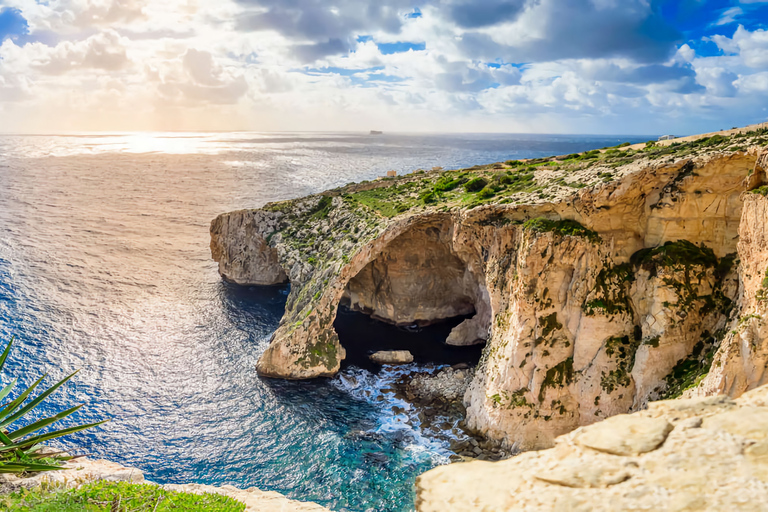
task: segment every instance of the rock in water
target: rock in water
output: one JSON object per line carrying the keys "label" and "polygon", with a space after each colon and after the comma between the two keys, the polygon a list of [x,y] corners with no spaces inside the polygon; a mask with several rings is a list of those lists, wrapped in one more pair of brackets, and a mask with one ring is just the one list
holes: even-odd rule
{"label": "rock in water", "polygon": [[370,360],[378,364],[385,365],[383,364],[394,365],[405,364],[412,363],[414,359],[412,354],[406,350],[397,350],[393,351],[379,351],[374,353],[369,356]]}

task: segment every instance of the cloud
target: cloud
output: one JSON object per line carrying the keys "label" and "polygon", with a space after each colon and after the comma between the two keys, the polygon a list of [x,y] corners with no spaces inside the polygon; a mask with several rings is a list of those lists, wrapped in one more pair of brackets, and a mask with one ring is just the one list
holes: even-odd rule
{"label": "cloud", "polygon": [[716,43],[719,48],[726,52],[733,54],[738,54],[746,65],[752,68],[759,69],[764,69],[768,68],[768,31],[761,29],[750,32],[740,25],[735,32],[732,38],[722,35],[715,35],[708,39]]}
{"label": "cloud", "polygon": [[158,76],[160,83],[158,89],[165,99],[190,105],[202,103],[225,104],[236,104],[248,91],[248,84],[244,76],[227,70],[215,61],[211,52],[194,49],[188,49],[181,59],[181,73],[174,73],[172,69],[165,78]]}
{"label": "cloud", "polygon": [[449,18],[458,26],[464,28],[475,28],[496,25],[502,22],[515,19],[525,7],[526,0],[488,0],[481,2],[466,1],[466,0],[457,5],[453,5],[449,7]]}
{"label": "cloud", "polygon": [[768,33],[756,23],[768,2],[728,2],[724,8],[702,0],[482,0],[177,0],[0,0],[0,73],[0,96],[4,115],[14,103],[16,118],[58,104],[67,105],[68,119],[86,119],[100,112],[106,122],[130,118],[145,130],[141,116],[163,118],[163,129],[235,126],[262,129],[348,129],[373,124],[389,130],[404,126],[415,129],[580,131],[647,130],[660,125],[667,131],[684,132],[669,123],[694,123],[698,118],[716,119],[765,117]]}
{"label": "cloud", "polygon": [[463,34],[459,45],[464,55],[469,58],[479,54],[485,58],[500,57],[509,62],[548,61],[573,58],[591,58],[624,57],[643,62],[657,62],[665,60],[675,51],[678,43],[682,42],[682,34],[668,23],[645,0],[626,0],[621,2],[586,0],[572,0],[565,2],[554,0],[540,0],[528,4],[525,10],[511,23],[500,26],[496,29]]}
{"label": "cloud", "polygon": [[248,9],[245,14],[238,17],[236,24],[237,30],[250,31],[275,31],[290,39],[321,43],[336,39],[342,40],[349,39],[353,34],[373,30],[395,33],[399,31],[406,18],[404,10],[411,10],[412,1],[398,0],[384,2],[377,0],[341,0],[331,3],[324,0],[235,0]]}
{"label": "cloud", "polygon": [[125,41],[114,31],[106,30],[77,43],[63,42],[54,47],[48,47],[39,43],[30,46],[38,50],[31,52],[33,59],[30,66],[46,74],[59,75],[74,70],[87,68],[106,71],[117,71],[123,69],[129,65],[130,61],[127,56]]}

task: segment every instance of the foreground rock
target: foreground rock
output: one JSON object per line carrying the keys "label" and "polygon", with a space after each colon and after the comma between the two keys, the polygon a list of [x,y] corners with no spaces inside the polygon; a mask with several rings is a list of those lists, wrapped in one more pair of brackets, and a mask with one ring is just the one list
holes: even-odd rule
{"label": "foreground rock", "polygon": [[529,452],[501,462],[471,462],[439,467],[420,476],[417,481],[417,509],[423,512],[474,511],[605,511],[628,510],[681,511],[764,511],[768,509],[768,386],[764,386],[733,400],[724,396],[652,402],[647,410],[629,415],[619,415],[559,437],[554,448],[537,452]]}
{"label": "foreground rock", "polygon": [[395,351],[379,351],[370,355],[369,358],[372,362],[382,365],[399,365],[412,363],[414,359],[412,354],[406,350],[397,350]]}
{"label": "foreground rock", "polygon": [[[31,489],[44,485],[55,488],[64,489],[75,488],[85,484],[101,481],[106,481],[154,484],[145,479],[142,471],[137,468],[128,467],[106,460],[91,460],[84,457],[66,463],[63,470],[43,473],[24,478],[8,474],[0,474],[0,493],[14,492],[22,488]],[[196,484],[169,484],[162,487],[171,491],[193,493],[213,493],[228,496],[245,504],[247,512],[330,512],[326,508],[314,503],[291,500],[277,492],[263,491],[255,488],[241,489],[227,485],[220,487]]]}
{"label": "foreground rock", "polygon": [[469,428],[514,450],[547,448],[562,434],[617,414],[642,409],[649,401],[679,396],[700,384],[702,395],[726,393],[734,397],[768,380],[767,270],[768,266],[768,199],[764,196],[768,158],[764,153],[768,132],[761,131],[636,151],[608,150],[583,157],[500,164],[488,167],[409,175],[382,182],[351,185],[319,195],[222,215],[212,223],[212,252],[225,278],[246,284],[280,280],[279,266],[292,283],[285,315],[256,368],[262,376],[296,379],[335,375],[346,352],[333,326],[340,303],[395,325],[425,325],[449,317],[470,316],[451,331],[447,341],[456,345],[487,343],[464,399]]}

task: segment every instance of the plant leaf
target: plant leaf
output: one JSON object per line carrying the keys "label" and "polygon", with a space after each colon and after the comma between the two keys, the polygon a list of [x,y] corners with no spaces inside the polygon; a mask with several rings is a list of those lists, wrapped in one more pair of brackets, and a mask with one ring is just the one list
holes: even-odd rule
{"label": "plant leaf", "polygon": [[59,413],[51,417],[45,418],[19,429],[8,433],[8,438],[14,440],[37,431],[66,417],[80,409],[83,405],[81,404]]}
{"label": "plant leaf", "polygon": [[62,385],[79,372],[79,370],[77,370],[46,390],[14,414],[0,421],[0,427],[6,426],[12,423],[22,417],[27,413],[32,410]]}
{"label": "plant leaf", "polygon": [[15,337],[12,336],[11,339],[0,357],[0,371],[2,371],[2,369],[9,353]]}
{"label": "plant leaf", "polygon": [[65,467],[37,463],[15,462],[0,464],[0,473],[11,473],[34,472],[66,469]]}
{"label": "plant leaf", "polygon": [[0,411],[0,418],[5,418],[20,406],[26,399],[29,395],[42,381],[48,374],[44,374],[28,388],[23,392],[14,400],[7,405],[4,409]]}
{"label": "plant leaf", "polygon": [[17,382],[17,379],[15,379],[1,391],[0,392],[0,400],[3,400],[12,390]]}
{"label": "plant leaf", "polygon": [[0,452],[9,451],[15,449],[27,449],[37,444],[66,435],[77,432],[100,425],[109,421],[110,420],[103,420],[103,421],[67,428],[51,432],[21,441],[15,444],[0,447]]}

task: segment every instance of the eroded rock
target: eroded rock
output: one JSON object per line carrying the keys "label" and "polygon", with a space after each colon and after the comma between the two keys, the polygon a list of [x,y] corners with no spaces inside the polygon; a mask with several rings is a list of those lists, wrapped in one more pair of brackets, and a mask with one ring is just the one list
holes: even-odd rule
{"label": "eroded rock", "polygon": [[653,418],[631,415],[617,415],[589,427],[585,427],[574,439],[578,445],[598,451],[615,455],[637,455],[657,449],[666,439],[673,426],[664,418]]}
{"label": "eroded rock", "polygon": [[[765,440],[767,405],[753,405],[768,393],[768,385],[760,388],[760,397],[752,396],[734,401],[728,399],[688,401],[681,409],[675,400],[660,403],[654,410],[615,417],[559,437],[554,448],[536,452],[528,452],[504,461],[492,463],[459,463],[430,470],[417,479],[417,509],[422,512],[520,511],[583,510],[588,511],[645,510],[670,511],[674,510],[707,511],[736,510],[765,511],[768,498],[768,444]],[[679,415],[680,410],[693,414],[682,420]],[[593,451],[592,444],[600,445],[601,451]],[[723,413],[724,403],[730,410]],[[608,435],[611,441],[600,441]]]}

